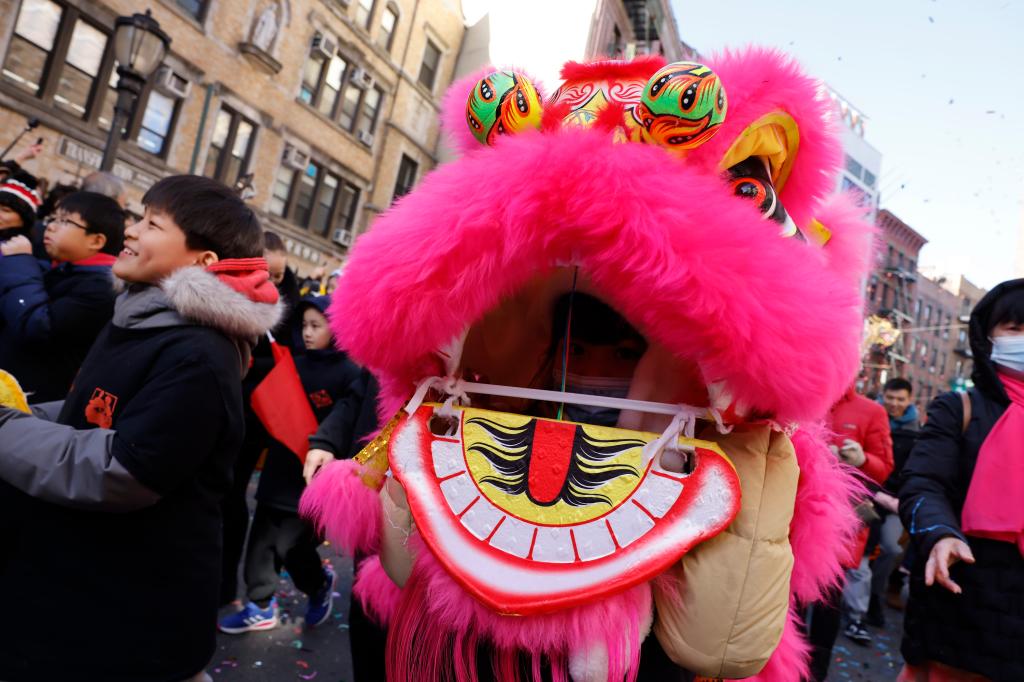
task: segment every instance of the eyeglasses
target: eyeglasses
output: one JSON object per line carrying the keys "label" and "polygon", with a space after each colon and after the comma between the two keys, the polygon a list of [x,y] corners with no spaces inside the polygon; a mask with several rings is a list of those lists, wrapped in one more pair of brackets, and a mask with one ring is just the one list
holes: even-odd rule
{"label": "eyeglasses", "polygon": [[85,225],[72,221],[66,216],[57,214],[51,216],[44,221],[44,226],[48,227],[52,224],[56,226],[68,225],[87,231],[89,228]]}

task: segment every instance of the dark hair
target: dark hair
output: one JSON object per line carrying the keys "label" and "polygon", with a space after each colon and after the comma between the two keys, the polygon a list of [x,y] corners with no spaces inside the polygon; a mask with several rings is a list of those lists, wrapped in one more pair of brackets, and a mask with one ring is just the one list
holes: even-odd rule
{"label": "dark hair", "polygon": [[65,197],[80,190],[74,185],[68,184],[55,184],[49,191],[37,211],[38,218],[44,219],[51,215],[56,209],[58,203]]}
{"label": "dark hair", "polygon": [[570,335],[573,338],[597,345],[614,345],[629,339],[634,339],[646,345],[646,340],[629,322],[609,306],[597,298],[587,294],[577,292],[573,294],[564,294],[555,301],[552,334],[555,347],[564,336],[571,303],[572,315]]}
{"label": "dark hair", "polygon": [[87,227],[86,232],[92,234],[103,234],[106,238],[106,242],[101,252],[116,256],[122,249],[126,214],[115,200],[105,195],[93,192],[78,191],[67,195],[60,200],[56,208],[65,213],[77,213],[84,221]]}
{"label": "dark hair", "polygon": [[911,394],[913,393],[912,384],[907,378],[897,377],[887,381],[884,385],[883,392],[904,390]]}
{"label": "dark hair", "polygon": [[988,316],[988,328],[985,332],[990,332],[996,326],[1003,323],[1009,323],[1020,324],[1024,323],[1024,289],[1016,288],[1007,291],[995,301]]}
{"label": "dark hair", "polygon": [[276,233],[268,230],[263,232],[263,239],[264,251],[275,252],[287,252],[285,244],[281,237]]}
{"label": "dark hair", "polygon": [[150,209],[167,213],[186,236],[186,244],[190,249],[214,251],[220,259],[261,257],[263,253],[263,238],[260,223],[254,212],[231,188],[213,179],[194,175],[177,175],[162,179],[152,186],[142,198],[143,205]]}

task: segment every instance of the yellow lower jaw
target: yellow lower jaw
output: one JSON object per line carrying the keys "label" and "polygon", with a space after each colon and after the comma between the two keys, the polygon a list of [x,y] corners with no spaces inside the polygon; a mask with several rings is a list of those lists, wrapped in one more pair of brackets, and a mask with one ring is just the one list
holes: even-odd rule
{"label": "yellow lower jaw", "polygon": [[3,370],[0,370],[0,406],[16,409],[26,413],[30,413],[30,409],[25,395],[17,381],[11,374]]}

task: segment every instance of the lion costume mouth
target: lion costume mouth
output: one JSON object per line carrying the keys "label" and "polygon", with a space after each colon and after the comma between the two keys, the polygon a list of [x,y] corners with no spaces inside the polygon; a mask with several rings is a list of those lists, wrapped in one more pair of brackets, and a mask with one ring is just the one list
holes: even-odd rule
{"label": "lion costume mouth", "polygon": [[717,445],[704,441],[681,441],[681,447],[694,447],[695,462],[688,474],[665,470],[657,457],[645,459],[645,446],[657,440],[658,434],[575,424],[467,408],[455,408],[455,429],[438,436],[430,423],[442,406],[426,404],[402,419],[391,435],[389,457],[392,472],[403,485],[420,534],[453,577],[473,596],[499,614],[528,615],[553,611],[621,591],[658,575],[696,544],[722,531],[739,511],[740,489],[734,469]]}

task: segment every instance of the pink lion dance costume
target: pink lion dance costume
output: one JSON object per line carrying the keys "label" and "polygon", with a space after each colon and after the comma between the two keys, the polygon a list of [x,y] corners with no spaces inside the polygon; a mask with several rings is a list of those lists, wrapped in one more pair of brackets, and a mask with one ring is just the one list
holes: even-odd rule
{"label": "pink lion dance costume", "polygon": [[[496,679],[540,678],[544,667],[555,681],[636,680],[644,638],[655,638],[672,660],[698,675],[794,681],[806,675],[807,646],[798,631],[799,610],[836,583],[857,526],[851,503],[860,486],[829,452],[818,424],[859,368],[860,282],[866,267],[871,230],[851,200],[830,196],[842,154],[818,85],[778,52],[754,48],[722,54],[707,64],[667,64],[656,58],[565,66],[562,86],[545,100],[526,75],[511,71],[486,72],[453,85],[445,100],[444,123],[462,157],[437,169],[374,224],[353,249],[330,313],[336,339],[379,380],[382,432],[356,460],[333,462],[311,483],[302,508],[347,553],[382,557],[363,562],[353,590],[366,611],[388,627],[388,680],[477,680],[477,651],[487,651]],[[586,296],[643,338],[627,391],[572,391],[577,332],[575,310]],[[561,408],[577,404],[611,410],[612,422],[571,421]],[[406,555],[412,570],[389,569],[395,555]]]}

